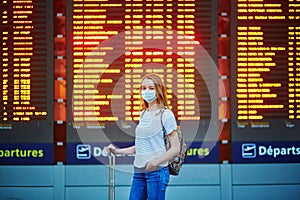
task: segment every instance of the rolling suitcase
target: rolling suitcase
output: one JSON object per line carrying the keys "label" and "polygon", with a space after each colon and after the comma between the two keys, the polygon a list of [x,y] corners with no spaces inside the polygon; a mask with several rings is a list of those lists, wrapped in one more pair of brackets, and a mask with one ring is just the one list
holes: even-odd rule
{"label": "rolling suitcase", "polygon": [[109,185],[108,190],[108,200],[115,200],[115,155],[111,153],[108,155],[109,161],[109,178],[108,182],[109,180],[108,187]]}

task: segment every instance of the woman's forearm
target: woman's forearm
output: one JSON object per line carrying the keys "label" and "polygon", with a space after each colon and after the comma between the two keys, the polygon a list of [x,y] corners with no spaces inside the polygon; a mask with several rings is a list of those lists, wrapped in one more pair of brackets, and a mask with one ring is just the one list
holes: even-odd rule
{"label": "woman's forearm", "polygon": [[180,145],[178,137],[177,131],[172,131],[174,132],[168,135],[171,144],[171,148],[164,154],[155,160],[157,166],[170,160],[175,157],[179,153],[180,149]]}
{"label": "woman's forearm", "polygon": [[157,166],[170,160],[173,158],[177,155],[178,155],[179,151],[178,152],[179,146],[178,148],[172,147],[167,151],[167,152],[160,157],[156,159],[157,165]]}
{"label": "woman's forearm", "polygon": [[116,149],[116,154],[127,155],[131,155],[136,153],[136,150],[135,145],[132,146],[124,148]]}

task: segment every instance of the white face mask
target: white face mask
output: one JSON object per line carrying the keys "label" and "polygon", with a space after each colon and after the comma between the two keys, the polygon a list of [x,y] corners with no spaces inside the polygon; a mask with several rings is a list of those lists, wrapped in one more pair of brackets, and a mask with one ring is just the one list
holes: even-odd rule
{"label": "white face mask", "polygon": [[143,90],[141,94],[143,99],[148,103],[151,103],[152,102],[157,98],[155,90]]}

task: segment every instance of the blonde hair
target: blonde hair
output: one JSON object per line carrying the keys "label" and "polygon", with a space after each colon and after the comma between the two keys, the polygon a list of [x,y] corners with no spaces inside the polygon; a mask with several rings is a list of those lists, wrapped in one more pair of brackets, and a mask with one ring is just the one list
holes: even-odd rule
{"label": "blonde hair", "polygon": [[[141,84],[143,84],[142,83],[145,79],[149,79],[153,81],[154,82],[154,86],[156,93],[157,98],[157,102],[159,106],[159,107],[164,108],[162,107],[167,107],[168,109],[168,102],[166,88],[161,79],[157,74],[153,73],[152,73],[144,76],[141,80]],[[148,104],[142,97],[140,98],[142,110],[147,109],[149,105]],[[142,85],[141,85],[140,90],[140,95],[142,90]]]}

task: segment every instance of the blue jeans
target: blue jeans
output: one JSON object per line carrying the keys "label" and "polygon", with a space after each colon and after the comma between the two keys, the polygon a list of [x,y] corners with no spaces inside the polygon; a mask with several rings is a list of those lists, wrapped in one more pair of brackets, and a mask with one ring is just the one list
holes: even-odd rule
{"label": "blue jeans", "polygon": [[170,174],[169,173],[168,167],[163,167],[156,171],[152,171],[150,172],[143,169],[141,169],[135,168],[130,194],[130,200],[165,200],[166,188],[169,181]]}

